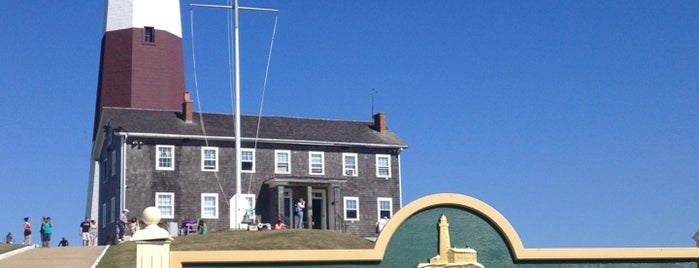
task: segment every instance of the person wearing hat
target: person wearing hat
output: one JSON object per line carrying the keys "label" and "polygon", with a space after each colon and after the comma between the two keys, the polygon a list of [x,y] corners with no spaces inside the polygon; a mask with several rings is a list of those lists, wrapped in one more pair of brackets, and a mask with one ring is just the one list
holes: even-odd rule
{"label": "person wearing hat", "polygon": [[129,211],[128,209],[124,209],[120,215],[118,225],[119,232],[118,236],[118,242],[120,243],[124,241],[123,238],[124,237],[126,224],[128,224],[128,218],[127,213],[128,215]]}

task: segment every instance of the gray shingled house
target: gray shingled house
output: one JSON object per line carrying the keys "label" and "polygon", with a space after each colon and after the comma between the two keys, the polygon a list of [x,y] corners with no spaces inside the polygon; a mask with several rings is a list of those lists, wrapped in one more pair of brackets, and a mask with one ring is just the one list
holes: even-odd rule
{"label": "gray shingled house", "polygon": [[[363,236],[375,236],[374,224],[380,217],[393,215],[401,206],[400,152],[408,146],[386,127],[386,116],[379,112],[372,121],[362,122],[267,116],[241,116],[241,158],[236,160],[233,115],[192,112],[192,104],[186,93],[179,0],[158,1],[147,5],[131,0],[109,0],[107,5],[100,63],[86,209],[86,216],[98,220],[100,245],[112,242],[120,212],[128,207],[136,218],[147,206],[155,206],[161,210],[166,229],[174,229],[184,216],[207,223],[211,231],[248,226],[250,222],[245,217],[264,223],[273,223],[280,219],[291,225],[299,221],[294,217],[293,205],[299,197],[308,200],[303,223],[304,228],[340,230]],[[234,171],[236,163],[240,161],[242,175],[239,180]]]}
{"label": "gray shingled house", "polygon": [[[401,206],[400,152],[408,145],[387,128],[385,113],[374,115],[374,121],[364,122],[270,116],[241,116],[241,165],[242,169],[241,192],[251,196],[251,215],[256,215],[260,222],[273,224],[280,218],[290,225],[298,221],[293,212],[293,205],[299,197],[308,200],[303,228],[339,230],[367,237],[375,236],[375,224],[380,217],[393,215]],[[147,206],[157,206],[163,214],[163,222],[180,222],[184,216],[206,221],[211,231],[227,229],[237,224],[231,221],[231,197],[235,193],[234,172],[235,165],[234,132],[234,116],[210,113],[191,113],[191,103],[184,102],[183,112],[125,108],[103,108],[93,151],[93,159],[99,164],[95,174],[99,174],[100,244],[111,241],[121,207],[130,209],[135,217]]]}

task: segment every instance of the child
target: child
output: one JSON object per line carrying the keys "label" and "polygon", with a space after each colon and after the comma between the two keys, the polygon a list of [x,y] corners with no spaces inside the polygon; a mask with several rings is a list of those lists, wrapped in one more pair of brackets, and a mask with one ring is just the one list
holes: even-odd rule
{"label": "child", "polygon": [[286,225],[283,220],[279,219],[275,225],[275,230],[277,230],[286,229]]}
{"label": "child", "polygon": [[204,235],[208,233],[208,229],[206,223],[205,224],[204,220],[199,220],[198,227],[199,234]]}

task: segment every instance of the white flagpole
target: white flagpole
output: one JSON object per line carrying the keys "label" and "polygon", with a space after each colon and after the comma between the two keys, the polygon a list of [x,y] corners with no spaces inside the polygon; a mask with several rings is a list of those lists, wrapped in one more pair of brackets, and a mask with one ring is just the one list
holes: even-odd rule
{"label": "white flagpole", "polygon": [[[232,210],[233,212],[230,227],[233,228],[240,228],[240,224],[242,219],[237,216],[242,214],[238,212],[241,200],[241,176],[242,178],[241,171],[242,166],[241,161],[241,137],[240,114],[240,75],[239,52],[239,24],[238,13],[240,9],[245,10],[272,12],[279,12],[275,9],[247,7],[240,7],[238,4],[238,0],[235,0],[232,9],[234,13],[234,109],[235,161],[235,183],[236,193],[233,198],[234,200]],[[192,4],[192,6],[215,8],[231,8],[230,6],[207,5],[197,4]]]}

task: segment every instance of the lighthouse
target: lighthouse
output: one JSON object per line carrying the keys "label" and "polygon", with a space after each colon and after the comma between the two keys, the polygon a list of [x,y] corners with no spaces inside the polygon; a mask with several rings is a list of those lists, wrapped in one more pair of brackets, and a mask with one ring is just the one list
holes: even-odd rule
{"label": "lighthouse", "polygon": [[[104,107],[132,108],[152,110],[175,111],[182,109],[185,86],[182,40],[182,31],[179,0],[106,0],[104,32],[101,42],[101,51],[93,133],[93,149],[102,145],[98,139],[100,130],[98,127]],[[100,162],[99,155],[93,155],[90,171],[86,214],[93,219],[98,218],[100,185],[99,174],[106,172],[108,165]],[[125,201],[122,195],[118,207],[123,206]],[[101,204],[105,209],[105,202]],[[116,205],[113,200],[110,204]]]}

